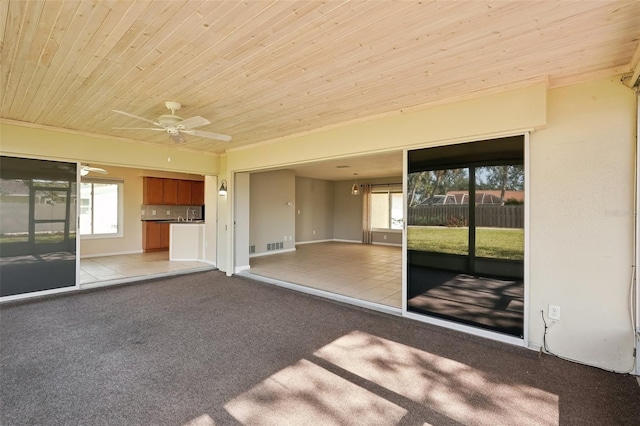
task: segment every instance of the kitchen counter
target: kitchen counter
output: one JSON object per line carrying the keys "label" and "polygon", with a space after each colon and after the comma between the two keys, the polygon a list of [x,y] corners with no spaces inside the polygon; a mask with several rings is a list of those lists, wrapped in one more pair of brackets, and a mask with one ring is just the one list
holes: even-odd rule
{"label": "kitchen counter", "polygon": [[204,259],[204,251],[205,247],[204,234],[204,221],[195,221],[191,222],[179,221],[170,221],[170,233],[169,260],[195,261]]}

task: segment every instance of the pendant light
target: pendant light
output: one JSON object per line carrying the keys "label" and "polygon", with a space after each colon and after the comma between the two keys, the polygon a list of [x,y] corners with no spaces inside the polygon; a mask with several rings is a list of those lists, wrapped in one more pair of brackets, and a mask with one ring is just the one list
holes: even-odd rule
{"label": "pendant light", "polygon": [[351,194],[354,195],[359,195],[359,188],[357,184],[357,173],[354,173],[354,183],[351,190]]}

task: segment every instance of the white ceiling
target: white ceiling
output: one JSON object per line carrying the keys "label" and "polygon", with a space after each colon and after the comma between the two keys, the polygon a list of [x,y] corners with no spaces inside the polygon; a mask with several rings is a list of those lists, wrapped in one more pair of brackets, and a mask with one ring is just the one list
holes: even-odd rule
{"label": "white ceiling", "polygon": [[[630,72],[640,57],[640,1],[186,1],[114,1],[110,0],[54,1],[0,1],[2,90],[0,117],[6,121],[166,145],[173,143],[164,132],[116,130],[112,127],[146,127],[148,123],[111,112],[114,108],[154,120],[166,112],[164,100],[182,102],[181,117],[204,116],[213,122],[200,130],[232,135],[231,143],[190,136],[182,148],[220,153],[228,149],[337,126],[404,109],[415,109],[543,82],[553,87]],[[366,173],[359,164],[338,173]],[[382,173],[390,173],[382,160],[376,164]],[[303,173],[314,174],[310,165]]]}

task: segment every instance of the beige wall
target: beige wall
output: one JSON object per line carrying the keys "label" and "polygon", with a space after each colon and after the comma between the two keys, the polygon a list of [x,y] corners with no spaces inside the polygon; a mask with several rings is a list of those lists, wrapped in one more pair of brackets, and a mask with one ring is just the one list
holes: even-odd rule
{"label": "beige wall", "polygon": [[330,181],[301,177],[295,177],[295,220],[296,242],[304,242],[333,239],[334,237],[334,182]]}
{"label": "beige wall", "polygon": [[250,174],[250,222],[249,245],[255,245],[255,254],[267,253],[267,243],[283,243],[283,250],[295,248],[295,173],[290,170],[254,173]]}
{"label": "beige wall", "polygon": [[3,155],[9,155],[66,161],[75,161],[144,169],[170,171],[203,175],[214,175],[219,173],[219,156],[205,153],[189,151],[169,145],[146,144],[127,142],[121,140],[90,136],[39,128],[24,127],[0,122],[0,136],[1,140],[0,151]]}
{"label": "beige wall", "polygon": [[606,368],[618,370],[630,369],[632,362],[633,338],[629,309],[630,287],[633,259],[635,99],[634,93],[615,79],[610,79],[550,90],[547,129],[532,133],[530,141],[530,325],[530,339],[533,344],[542,345],[543,326],[539,311],[547,312],[548,304],[560,305],[562,318],[549,329],[548,343],[552,351],[561,355]]}

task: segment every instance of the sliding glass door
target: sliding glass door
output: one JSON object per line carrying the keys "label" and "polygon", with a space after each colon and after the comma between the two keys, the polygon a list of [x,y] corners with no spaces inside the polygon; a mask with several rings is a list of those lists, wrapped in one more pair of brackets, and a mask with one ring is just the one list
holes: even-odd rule
{"label": "sliding glass door", "polygon": [[76,286],[76,164],[1,156],[0,163],[0,296],[9,296],[39,291]]}
{"label": "sliding glass door", "polygon": [[453,321],[518,337],[523,335],[524,287],[524,137],[512,137],[479,142],[410,151],[408,155],[407,228],[407,311]]}

